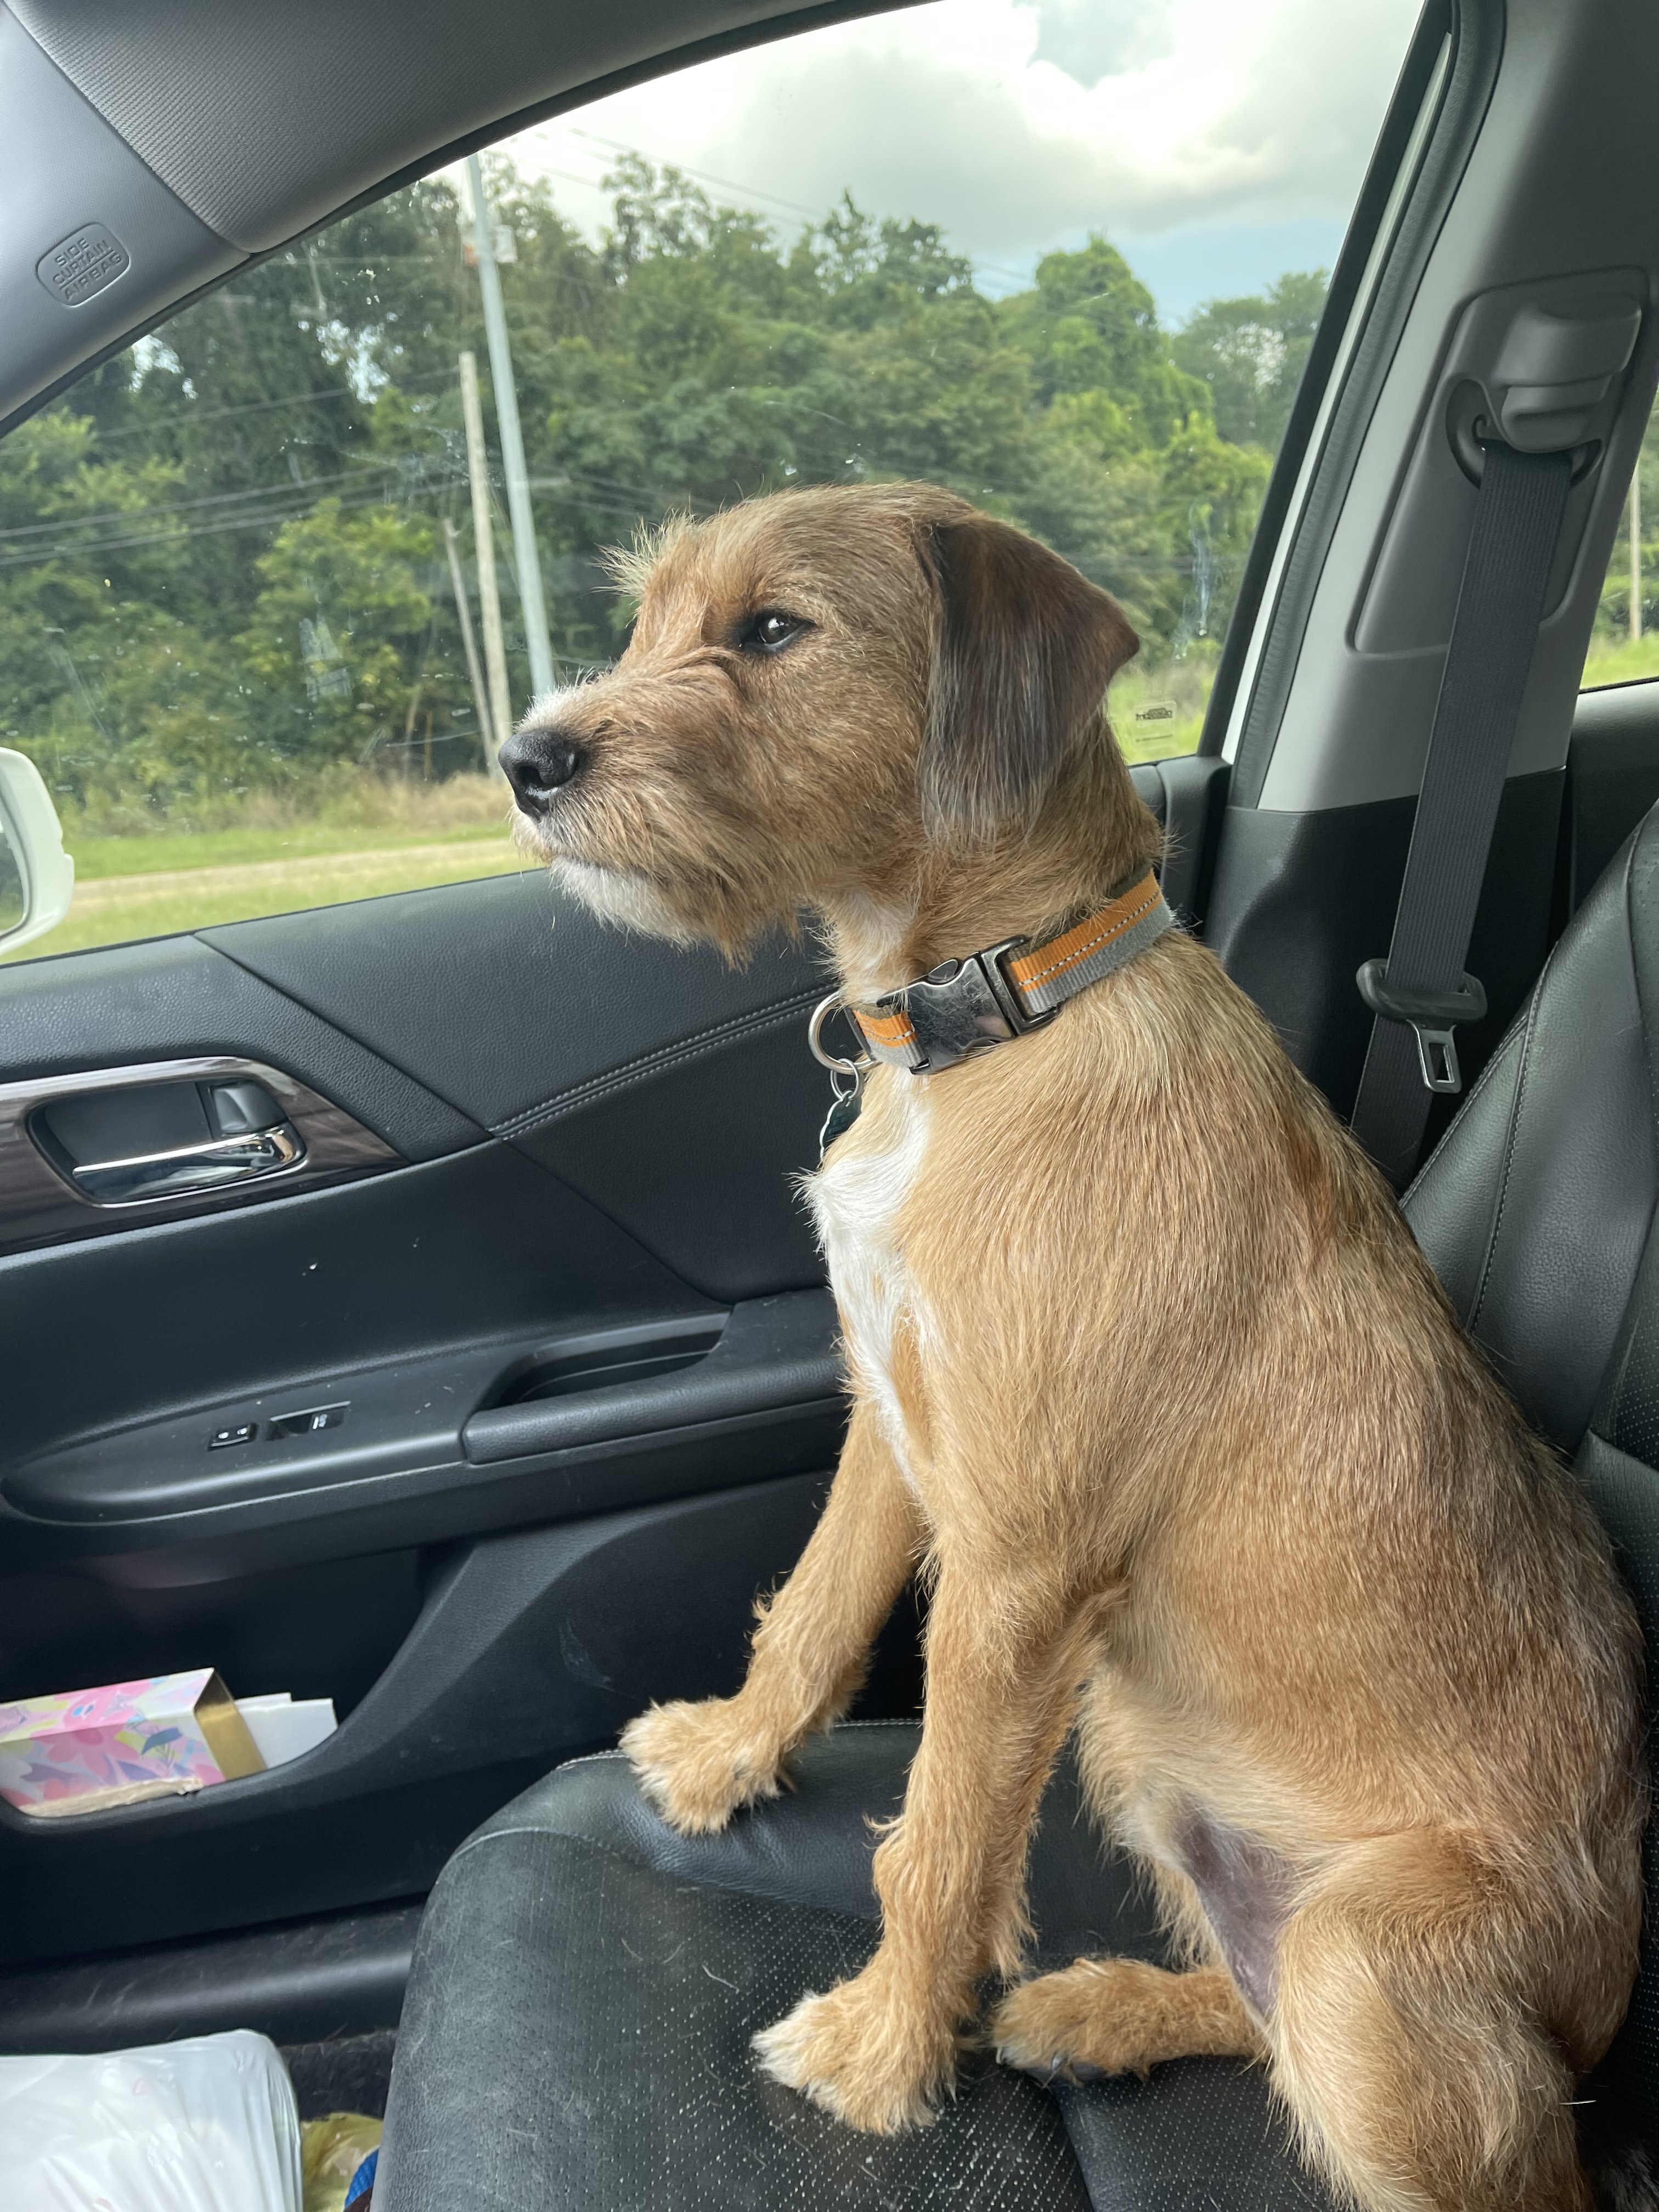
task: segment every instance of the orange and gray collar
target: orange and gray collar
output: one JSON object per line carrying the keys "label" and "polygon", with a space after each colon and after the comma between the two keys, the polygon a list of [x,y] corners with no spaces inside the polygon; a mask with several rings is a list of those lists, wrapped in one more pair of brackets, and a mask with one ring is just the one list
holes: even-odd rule
{"label": "orange and gray collar", "polygon": [[1071,998],[1123,965],[1176,925],[1151,872],[1126,891],[1060,935],[1038,945],[1019,937],[938,966],[924,977],[870,1003],[849,1004],[837,996],[825,1000],[814,1014],[809,1037],[816,1055],[830,1066],[844,1068],[853,1064],[833,1060],[818,1042],[823,1023],[838,1007],[848,1013],[873,1060],[920,1073],[933,1073],[1043,1024]]}

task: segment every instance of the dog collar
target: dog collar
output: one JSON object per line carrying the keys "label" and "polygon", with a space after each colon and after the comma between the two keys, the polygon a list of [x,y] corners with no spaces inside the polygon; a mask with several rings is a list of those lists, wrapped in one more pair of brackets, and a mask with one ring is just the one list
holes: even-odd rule
{"label": "dog collar", "polygon": [[1054,939],[1033,946],[1026,938],[1013,938],[958,960],[946,961],[918,980],[869,1003],[850,1003],[833,996],[815,1010],[809,1035],[814,1054],[834,1069],[849,1070],[858,1064],[833,1059],[818,1042],[823,1024],[838,1008],[849,1014],[873,1060],[918,1073],[933,1073],[1045,1024],[1067,1000],[1129,962],[1176,924],[1150,871],[1128,890]]}

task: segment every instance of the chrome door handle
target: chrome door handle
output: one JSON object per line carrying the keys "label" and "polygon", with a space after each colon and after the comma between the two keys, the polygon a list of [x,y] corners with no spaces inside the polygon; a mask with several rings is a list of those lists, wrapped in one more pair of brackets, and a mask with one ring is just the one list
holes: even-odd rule
{"label": "chrome door handle", "polygon": [[103,1206],[131,1206],[163,1199],[210,1192],[300,1166],[306,1158],[304,1146],[290,1124],[283,1122],[265,1129],[239,1133],[197,1145],[112,1160],[76,1164],[71,1170],[74,1184],[89,1201]]}

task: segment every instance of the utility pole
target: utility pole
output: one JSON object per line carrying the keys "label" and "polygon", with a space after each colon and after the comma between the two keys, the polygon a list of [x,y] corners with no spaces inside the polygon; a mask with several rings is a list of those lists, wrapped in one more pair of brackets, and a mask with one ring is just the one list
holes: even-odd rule
{"label": "utility pole", "polygon": [[1628,633],[1632,641],[1639,641],[1643,634],[1639,454],[1638,466],[1632,477],[1628,506],[1629,606]]}
{"label": "utility pole", "polygon": [[443,526],[449,571],[475,708],[486,774],[499,774],[492,717],[479,657],[459,549],[459,536],[453,522],[446,518]]}
{"label": "utility pole", "polygon": [[491,221],[479,158],[468,156],[467,171],[473,205],[475,244],[501,442],[532,690],[539,696],[556,688],[548,624],[506,321]]}
{"label": "utility pole", "polygon": [[459,370],[473,519],[480,601],[490,710],[484,741],[492,756],[512,733],[512,718],[489,509],[489,491],[476,358],[470,350],[459,356]]}

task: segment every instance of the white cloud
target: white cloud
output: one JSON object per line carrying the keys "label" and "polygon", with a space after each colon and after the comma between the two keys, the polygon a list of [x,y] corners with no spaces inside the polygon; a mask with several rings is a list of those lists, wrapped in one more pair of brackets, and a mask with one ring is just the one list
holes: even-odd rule
{"label": "white cloud", "polygon": [[1035,58],[1050,61],[1082,85],[1093,86],[1104,76],[1130,72],[1174,52],[1176,36],[1170,0],[1042,0],[1036,10],[1039,22]]}
{"label": "white cloud", "polygon": [[547,173],[572,215],[591,230],[605,213],[598,185],[611,142],[728,180],[727,198],[754,201],[793,226],[787,207],[821,211],[847,188],[872,211],[939,221],[955,246],[981,265],[1020,274],[1048,246],[1077,241],[1090,229],[1142,237],[1193,227],[1282,225],[1298,217],[1346,218],[1411,33],[1418,0],[933,0],[934,3],[824,30],[712,63],[623,93],[524,135],[514,149],[525,167]]}

